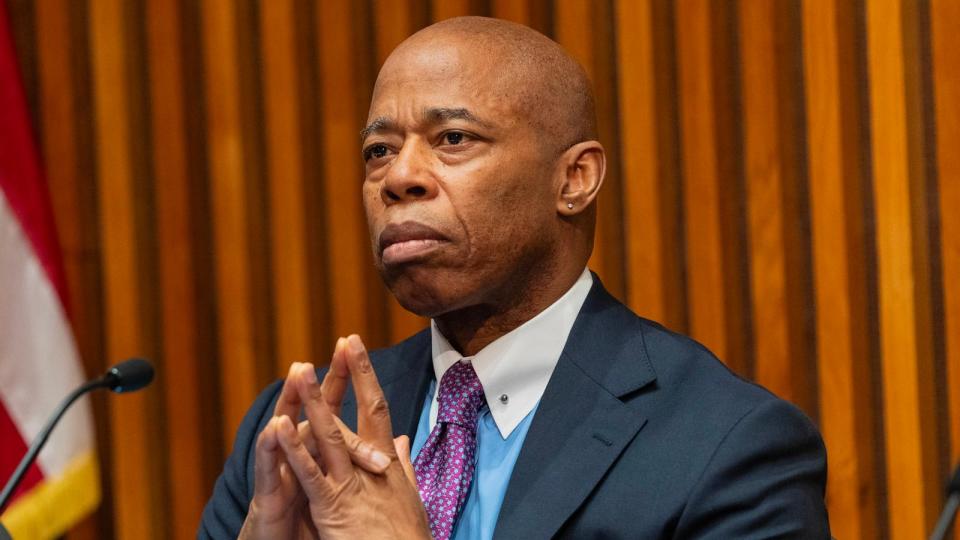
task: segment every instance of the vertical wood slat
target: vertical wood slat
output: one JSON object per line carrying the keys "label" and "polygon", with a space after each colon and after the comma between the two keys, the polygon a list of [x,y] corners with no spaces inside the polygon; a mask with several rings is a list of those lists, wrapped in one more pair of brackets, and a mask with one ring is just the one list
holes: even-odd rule
{"label": "vertical wood slat", "polygon": [[739,29],[743,87],[745,184],[747,193],[748,241],[750,254],[753,320],[763,328],[754,338],[754,376],[757,381],[781,397],[795,403],[810,414],[814,411],[813,378],[803,301],[807,262],[798,225],[802,222],[800,203],[801,168],[798,147],[802,145],[802,131],[796,124],[797,111],[792,107],[800,101],[800,86],[793,73],[793,45],[799,42],[799,28],[791,23],[791,4],[786,2],[739,2]]}
{"label": "vertical wood slat", "polygon": [[673,82],[664,60],[670,56],[666,49],[673,46],[665,15],[668,8],[665,2],[636,2],[632,0],[619,0],[616,5],[618,64],[630,68],[618,70],[621,140],[630,141],[630,149],[622,155],[627,272],[626,281],[628,304],[641,315],[660,322],[673,329],[684,330],[685,322],[682,271],[682,245],[676,240],[680,237],[679,194],[677,187],[675,104]]}
{"label": "vertical wood slat", "polygon": [[[399,0],[389,4],[396,7],[400,4],[402,14],[375,8],[373,14],[374,24],[376,63],[379,69],[392,50],[404,40],[425,25],[426,21],[425,5],[419,0]],[[392,295],[387,295],[387,302],[389,317],[389,339],[392,344],[407,337],[427,326],[427,320],[408,311],[401,306]],[[375,0],[375,6],[382,6],[387,0]]]}
{"label": "vertical wood slat", "polygon": [[[99,268],[95,210],[95,187],[92,163],[81,155],[80,142],[85,139],[79,105],[81,92],[77,81],[81,79],[81,66],[76,65],[76,59],[87,52],[85,48],[78,45],[76,6],[72,9],[69,0],[41,0],[36,3],[35,11],[39,96],[39,132],[52,208],[58,231],[69,295],[68,308],[75,339],[88,374],[97,373],[102,366],[101,301],[97,277]],[[68,533],[70,540],[91,540],[108,537],[110,528],[104,517],[93,514]],[[108,471],[110,449],[106,438],[97,438],[102,477]],[[101,509],[112,506],[110,485],[101,485],[102,500]],[[105,412],[102,400],[91,400],[96,417]],[[101,425],[98,432],[106,433]]]}
{"label": "vertical wood slat", "polygon": [[555,38],[585,69],[593,84],[596,97],[599,141],[604,144],[607,156],[606,179],[597,200],[597,222],[593,252],[588,265],[603,279],[605,287],[618,297],[623,297],[625,290],[623,234],[622,188],[619,176],[618,124],[615,87],[615,48],[609,37],[613,32],[611,2],[592,2],[588,0],[567,0],[554,4],[554,20]]}
{"label": "vertical wood slat", "polygon": [[160,0],[148,0],[147,7],[148,66],[151,83],[151,119],[153,142],[154,190],[156,194],[159,265],[163,359],[160,378],[165,380],[165,404],[171,477],[177,478],[176,495],[170,502],[170,530],[177,538],[187,538],[196,532],[191,524],[198,522],[201,509],[212,487],[203,463],[206,425],[199,413],[203,410],[201,398],[206,390],[200,385],[202,364],[198,359],[200,318],[197,299],[199,295],[195,280],[196,262],[193,257],[195,235],[192,224],[199,217],[191,214],[190,195],[192,180],[188,172],[187,135],[182,75],[181,16],[177,3]]}
{"label": "vertical wood slat", "polygon": [[[736,241],[761,233],[759,210],[780,210],[762,214],[783,225],[767,231],[773,235],[807,234],[785,210],[789,195],[759,197],[763,168],[747,168],[743,179],[739,178],[740,134],[733,123],[739,108],[743,107],[745,164],[760,163],[756,127],[767,128],[773,135],[758,139],[763,150],[781,157],[780,180],[784,180],[785,150],[802,151],[802,142],[792,137],[774,140],[784,132],[775,128],[784,117],[779,108],[774,118],[757,118],[766,96],[758,94],[756,82],[770,76],[755,71],[772,61],[777,71],[793,58],[776,49],[772,58],[748,44],[757,42],[756,32],[767,29],[749,27],[767,9],[785,10],[785,3],[740,2],[738,21],[730,21],[732,3],[681,0],[674,9],[670,2],[631,2],[624,0],[594,4],[542,0],[473,2],[469,0],[451,3],[432,1],[322,3],[294,2],[294,12],[316,12],[317,25],[300,38],[315,40],[319,65],[290,75],[289,67],[303,61],[280,51],[274,38],[286,39],[278,44],[289,48],[290,23],[267,23],[267,17],[289,8],[289,4],[257,3],[229,4],[235,22],[224,22],[215,2],[204,2],[200,9],[182,1],[162,8],[170,12],[193,9],[203,11],[202,25],[195,29],[184,14],[166,16],[177,20],[179,31],[202,38],[206,70],[196,70],[204,79],[191,88],[206,88],[208,126],[202,135],[191,134],[186,143],[189,163],[189,181],[209,181],[213,211],[209,217],[216,233],[215,254],[209,261],[196,254],[179,269],[175,258],[183,246],[170,239],[183,232],[174,225],[178,175],[159,171],[177,168],[178,141],[171,134],[187,128],[175,127],[184,106],[165,102],[190,89],[191,81],[176,82],[172,66],[175,54],[159,63],[160,46],[175,48],[184,41],[171,38],[168,43],[153,43],[143,74],[129,64],[132,53],[123,49],[138,41],[136,26],[124,26],[143,4],[159,10],[156,0],[126,3],[112,13],[127,12],[127,16],[112,16],[94,1],[88,18],[85,5],[46,0],[35,5],[37,66],[30,67],[40,88],[28,90],[37,100],[45,156],[53,149],[57,154],[46,158],[71,285],[82,289],[72,292],[75,313],[81,318],[76,325],[81,348],[102,367],[97,349],[101,331],[110,342],[108,355],[112,360],[118,343],[135,336],[140,344],[148,341],[152,331],[161,330],[165,349],[160,365],[172,370],[175,362],[188,360],[174,351],[190,349],[186,321],[171,321],[172,314],[163,311],[157,328],[152,330],[151,310],[129,292],[139,290],[150,293],[130,277],[133,269],[158,275],[163,309],[176,304],[194,313],[199,330],[219,324],[222,365],[236,371],[238,356],[222,349],[226,344],[234,351],[247,346],[246,365],[250,374],[247,395],[258,391],[264,381],[258,377],[266,357],[253,352],[260,320],[259,274],[250,259],[260,244],[249,233],[258,226],[260,200],[250,191],[262,159],[268,174],[269,195],[276,204],[270,208],[273,253],[272,272],[263,283],[272,286],[278,314],[284,302],[278,276],[281,251],[282,232],[289,229],[277,221],[300,209],[277,202],[277,191],[297,187],[273,185],[298,167],[305,183],[322,176],[323,206],[315,215],[305,208],[306,238],[289,244],[300,247],[316,233],[326,235],[319,272],[313,266],[308,278],[312,301],[320,300],[340,321],[331,332],[359,331],[368,341],[395,342],[423,324],[395,305],[383,315],[384,294],[370,268],[367,239],[359,206],[348,210],[338,208],[359,201],[359,186],[350,182],[351,173],[360,179],[359,151],[354,139],[362,120],[375,56],[382,60],[392,47],[427,21],[428,13],[438,19],[468,9],[489,9],[492,14],[530,24],[550,34],[552,13],[556,12],[565,41],[580,49],[591,70],[598,65],[596,50],[615,45],[619,58],[610,64],[609,95],[599,101],[619,106],[620,115],[606,113],[605,118],[619,120],[614,126],[625,152],[614,160],[625,167],[622,187],[625,242],[615,241],[624,252],[620,263],[628,269],[624,284],[628,302],[641,310],[652,296],[661,304],[659,310],[675,308],[676,315],[650,314],[674,327],[684,322],[688,310],[695,336],[705,341],[743,374],[749,372],[749,349],[756,347],[756,377],[770,381],[765,369],[784,370],[798,354],[795,344],[776,360],[761,351],[761,341],[772,344],[775,333],[754,336],[756,343],[737,343],[735,328],[747,329],[751,313],[743,286],[753,283],[754,317],[759,330],[769,318],[762,309],[771,309],[781,317],[793,312],[760,293],[759,280],[771,277],[768,268],[786,268],[779,286],[791,291],[789,256],[792,252],[787,240],[771,242],[777,253],[752,248],[742,252]],[[810,392],[807,399],[819,399],[821,427],[828,446],[831,473],[827,494],[835,536],[842,538],[884,537],[885,527],[879,523],[889,515],[891,537],[923,536],[928,524],[905,528],[901,522],[921,513],[921,522],[940,509],[939,489],[943,471],[938,452],[950,442],[954,460],[960,455],[960,364],[958,357],[958,289],[951,277],[960,271],[960,229],[954,209],[960,202],[957,156],[958,80],[960,72],[952,46],[958,16],[953,2],[930,0],[929,29],[917,22],[916,9],[926,9],[927,4],[874,2],[860,4],[830,0],[812,0],[797,4],[803,9],[803,86],[785,83],[790,93],[805,91],[813,261],[814,297],[804,297],[804,309],[815,309],[819,393]],[[131,441],[117,437],[103,452],[116,495],[100,513],[110,514],[110,505],[116,505],[117,521],[116,535],[107,523],[100,536],[126,537],[130,497],[117,478],[135,463],[150,478],[166,447],[171,453],[167,483],[176,482],[177,489],[164,488],[159,478],[155,497],[171,497],[138,517],[152,520],[146,526],[154,536],[181,535],[196,523],[182,524],[181,514],[200,511],[195,504],[180,500],[195,490],[177,478],[188,464],[177,457],[191,421],[177,416],[190,405],[170,401],[181,389],[165,388],[166,414],[157,420],[171,439],[139,457],[124,454],[115,459],[111,454],[125,452]],[[136,171],[140,171],[137,105],[146,101],[151,107],[153,172],[159,247],[158,269],[141,268],[145,246],[138,246],[134,235],[114,230],[117,223],[131,223],[131,230],[141,235],[143,206],[134,189],[142,186]],[[646,235],[675,241],[664,250],[677,258],[678,275],[686,274],[687,285],[677,276],[679,293],[668,293],[670,270],[659,269],[660,277],[653,277],[655,268],[638,257]],[[264,86],[264,126],[252,125],[244,114],[250,112],[249,80],[237,74],[253,63],[241,44],[260,45],[263,37],[259,81]],[[919,83],[924,77],[911,73],[924,65],[915,43],[929,38],[932,46],[931,87],[935,101],[930,119],[920,112]],[[321,149],[313,172],[309,137],[295,142],[298,154],[285,142],[293,133],[311,130],[313,98],[317,100]],[[931,361],[940,350],[930,344],[944,340],[947,397],[937,395],[938,386],[924,398],[919,394],[938,373]],[[92,48],[96,107],[84,106],[83,53],[65,51],[70,48]],[[875,356],[873,331],[882,338],[884,411],[876,409],[871,386],[880,376],[871,372]],[[933,311],[930,287],[936,273],[925,267],[940,257],[944,321],[928,321]],[[153,420],[147,405],[129,410],[131,395],[100,401],[125,408],[124,436],[130,432],[126,425]],[[231,378],[223,376],[223,405],[229,416],[244,411],[252,398],[238,395]],[[874,40],[865,46],[870,77],[863,79],[859,64],[859,12],[868,13],[866,36]],[[243,322],[249,343],[244,345],[224,335],[230,324],[223,315],[245,301],[247,307],[227,315]],[[867,215],[871,187],[858,159],[870,154],[877,178],[872,195],[877,204],[875,216]],[[184,276],[190,276],[197,304],[218,303],[217,318],[175,298],[189,294]],[[925,200],[939,202],[938,238],[928,237]],[[873,290],[870,246],[874,216],[880,260],[879,281]],[[886,422],[886,462],[874,463],[879,436],[873,433],[874,422]],[[150,41],[166,34],[157,31],[170,23],[149,12],[143,23]],[[938,145],[935,154],[917,144],[919,126],[926,122]],[[101,175],[106,183],[96,188],[103,209],[103,229],[97,229],[96,208],[86,190],[93,189]],[[293,86],[302,84],[314,69],[319,73],[320,91],[314,94],[299,92]],[[261,11],[260,35],[243,35],[253,5]],[[287,325],[276,320],[278,364],[285,364],[280,349],[293,343],[282,336]],[[936,421],[940,410],[946,410],[949,433],[938,434],[924,423]],[[246,289],[246,299],[224,294],[224,279],[241,283]],[[104,57],[117,54],[127,59],[114,63],[132,71],[119,74],[104,67]],[[894,475],[891,470],[906,470],[918,463],[918,453],[933,465],[917,473]],[[199,273],[216,272],[217,294],[199,284]],[[103,264],[106,318],[100,323],[99,269]],[[922,168],[925,157],[935,157],[938,178],[928,180]],[[94,38],[88,43],[76,31],[64,30],[66,24],[87,25]],[[860,118],[861,92],[870,93],[871,119]],[[251,130],[263,133],[267,151],[248,144]],[[913,296],[904,312],[890,307],[904,291]],[[602,13],[586,15],[573,26],[571,15],[599,5]],[[238,143],[226,143],[218,136],[232,123]],[[96,120],[97,140],[85,135],[87,115]],[[680,121],[677,134],[663,127],[673,113]],[[872,303],[878,300],[883,326],[876,330]],[[922,252],[931,240],[940,240],[938,256]],[[766,90],[781,103],[786,91],[772,84]],[[678,232],[668,233],[669,212],[677,213]],[[913,355],[891,355],[890,350],[906,343]],[[664,81],[676,62],[677,88]],[[241,192],[232,202],[219,201],[232,187]],[[211,54],[209,45],[218,41],[228,45],[229,55],[218,49]],[[83,153],[97,151],[98,178],[94,178],[92,158]],[[741,64],[725,49],[738,42]],[[684,176],[681,187],[679,171],[668,171],[670,159],[676,160]],[[290,152],[291,161],[277,162],[277,149]],[[334,244],[356,248],[343,259]],[[750,204],[739,208],[740,181]],[[192,207],[191,224],[208,219]],[[714,328],[720,345],[712,342],[704,325]],[[326,279],[326,267],[342,272],[336,279]],[[742,102],[736,103],[737,81],[743,81]],[[111,129],[119,123],[127,130],[125,139]],[[719,320],[705,318],[712,306],[717,307]],[[890,495],[890,513],[883,508],[883,491]],[[239,171],[241,182],[234,176],[224,181],[224,171]],[[119,306],[135,312],[131,318],[116,313]],[[193,249],[202,249],[203,238],[191,238]],[[160,512],[171,524],[156,523],[154,513]],[[219,419],[198,420],[217,430]],[[879,467],[886,467],[889,486],[884,486]],[[861,138],[866,125],[871,127],[873,140]],[[229,441],[235,434],[227,424],[222,433]],[[233,256],[241,265],[224,264],[224,256]],[[676,144],[681,155],[672,158],[667,151]],[[913,279],[906,279],[899,264],[907,265]],[[925,499],[918,503],[909,490],[920,491]],[[121,143],[104,146],[99,140],[105,137]],[[315,324],[307,330],[324,332],[327,326]],[[211,483],[213,470],[206,469],[204,482]],[[682,195],[683,206],[666,204]],[[137,91],[147,84],[149,101]],[[617,6],[614,14],[604,16],[612,2]],[[233,92],[226,101],[218,99],[222,92]],[[885,69],[893,66],[895,74],[876,69],[878,64]],[[228,116],[214,127],[214,116]],[[240,212],[239,220],[231,221],[230,212]],[[135,79],[150,72],[148,83]],[[293,290],[293,281],[285,280],[282,286]],[[644,255],[658,258],[656,247]],[[206,190],[208,185],[193,185],[192,190]],[[928,187],[938,190],[933,196],[923,192]],[[366,10],[372,7],[374,18],[366,19]],[[207,166],[210,178],[197,174]],[[390,317],[389,340],[386,321],[377,317]],[[114,425],[119,425],[116,411],[111,411]],[[929,394],[944,402],[930,403]],[[921,433],[919,442],[908,429]],[[222,21],[211,23],[211,12]],[[650,288],[648,294],[639,292],[644,285]],[[284,101],[281,96],[302,96]],[[286,10],[283,21],[292,18]],[[209,31],[217,23],[221,30]],[[755,237],[752,246],[762,245]],[[893,31],[887,25],[901,25]]]}
{"label": "vertical wood slat", "polygon": [[683,174],[682,184],[686,243],[686,264],[688,308],[691,335],[706,345],[734,370],[742,374],[747,372],[744,315],[740,308],[743,292],[738,273],[733,271],[739,257],[738,238],[731,232],[737,179],[731,176],[731,160],[737,159],[736,134],[731,132],[730,89],[717,80],[728,75],[717,71],[732,69],[719,46],[725,37],[717,35],[724,27],[716,13],[725,7],[705,0],[683,0],[676,3],[675,32],[677,43],[678,83]]}
{"label": "vertical wood slat", "polygon": [[508,20],[529,26],[547,35],[551,34],[550,7],[550,0],[491,0],[491,16],[498,18]]}
{"label": "vertical wood slat", "polygon": [[308,267],[307,246],[306,198],[303,141],[301,119],[304,115],[298,91],[297,19],[299,15],[294,0],[260,1],[264,91],[271,228],[272,281],[275,302],[273,318],[276,332],[276,374],[283,376],[292,362],[320,360],[312,347],[309,285],[310,271]]}
{"label": "vertical wood slat", "polygon": [[251,249],[248,231],[250,215],[247,184],[250,180],[246,154],[253,151],[246,147],[242,129],[237,18],[236,6],[231,0],[213,0],[203,3],[201,10],[204,64],[206,73],[207,141],[209,150],[210,190],[214,236],[216,297],[223,413],[222,429],[224,440],[232,441],[244,413],[260,389],[255,358],[252,278],[249,255]]}
{"label": "vertical wood slat", "polygon": [[[91,3],[90,22],[96,128],[99,206],[101,210],[101,238],[103,253],[105,308],[108,359],[119,359],[142,354],[145,344],[143,307],[139,302],[141,291],[138,281],[141,271],[138,262],[136,231],[138,203],[135,199],[128,60],[126,56],[128,32],[124,2],[116,0],[97,0]],[[157,538],[159,534],[156,512],[163,508],[163,501],[158,500],[161,491],[150,487],[161,480],[151,475],[153,459],[148,432],[148,390],[109,401],[111,432],[124,434],[113,439],[112,470],[113,493],[120,495],[114,501],[116,535],[123,538]]]}
{"label": "vertical wood slat", "polygon": [[854,6],[843,0],[818,0],[804,3],[802,17],[808,133],[809,165],[817,345],[820,406],[820,425],[827,447],[829,460],[827,496],[832,532],[837,538],[878,538],[879,517],[875,473],[874,446],[878,441],[873,431],[870,352],[867,298],[863,199],[864,175],[860,165],[860,107],[857,96]]}
{"label": "vertical wood slat", "polygon": [[884,417],[890,509],[890,532],[893,539],[923,537],[932,527],[940,502],[937,488],[939,473],[936,445],[936,410],[933,398],[933,352],[929,288],[929,269],[924,168],[922,162],[921,110],[918,73],[914,71],[919,64],[919,44],[916,40],[917,6],[907,2],[869,2],[867,6],[867,51],[870,92],[879,287],[879,301],[884,392]]}
{"label": "vertical wood slat", "polygon": [[382,291],[374,274],[370,245],[361,198],[361,188],[363,176],[358,139],[364,116],[356,90],[364,81],[362,70],[370,68],[365,61],[344,61],[343,52],[353,50],[357,42],[356,27],[348,22],[357,18],[357,6],[349,0],[325,2],[323,11],[318,9],[319,71],[321,75],[322,147],[324,156],[323,185],[326,207],[324,226],[328,239],[328,270],[333,336],[343,336],[353,333],[361,334],[368,345],[379,346],[385,342],[379,317],[382,310],[376,303],[382,302]]}
{"label": "vertical wood slat", "polygon": [[[960,205],[960,139],[960,50],[957,46],[957,30],[960,26],[960,3],[948,0],[931,0],[930,7],[932,46],[934,101],[936,114],[937,164],[940,213],[940,228],[944,315],[943,331],[945,340],[950,461],[952,467],[960,461],[960,285],[956,278],[960,273],[960,212],[956,212]],[[960,539],[960,527],[955,526],[956,538]]]}

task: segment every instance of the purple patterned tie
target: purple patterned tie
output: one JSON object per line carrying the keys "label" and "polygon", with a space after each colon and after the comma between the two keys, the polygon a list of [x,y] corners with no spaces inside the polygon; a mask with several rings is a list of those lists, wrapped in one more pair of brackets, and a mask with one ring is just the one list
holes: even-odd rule
{"label": "purple patterned tie", "polygon": [[478,412],[485,403],[482,386],[471,364],[458,361],[445,372],[439,386],[439,406],[436,424],[414,462],[419,491],[429,517],[431,530],[435,540],[446,540],[450,538],[456,518],[466,499],[473,474]]}

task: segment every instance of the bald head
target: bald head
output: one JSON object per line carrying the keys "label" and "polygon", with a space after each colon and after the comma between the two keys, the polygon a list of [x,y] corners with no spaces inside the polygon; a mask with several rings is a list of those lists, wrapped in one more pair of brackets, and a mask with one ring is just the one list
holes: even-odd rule
{"label": "bald head", "polygon": [[384,64],[374,90],[375,97],[383,82],[427,57],[432,61],[441,49],[454,50],[456,56],[448,69],[473,69],[483,74],[486,91],[496,93],[499,100],[515,114],[542,132],[544,145],[557,153],[578,142],[596,139],[596,113],[591,83],[583,69],[559,44],[529,27],[497,19],[470,16],[448,19],[421,30],[398,46]]}

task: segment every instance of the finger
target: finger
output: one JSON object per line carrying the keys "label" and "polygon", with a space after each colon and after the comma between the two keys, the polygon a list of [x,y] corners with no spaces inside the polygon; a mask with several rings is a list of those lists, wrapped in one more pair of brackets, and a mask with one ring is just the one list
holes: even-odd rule
{"label": "finger", "polygon": [[322,391],[326,402],[332,414],[336,416],[340,416],[341,406],[342,400],[346,390],[349,373],[346,362],[345,352],[347,344],[347,340],[342,337],[338,339],[329,368],[322,383]]}
{"label": "finger", "polygon": [[322,465],[329,475],[338,483],[343,481],[352,474],[353,467],[343,436],[323,398],[321,386],[317,380],[315,371],[312,365],[307,362],[298,381],[297,389],[304,406],[313,437],[316,443]]}
{"label": "finger", "polygon": [[402,435],[394,439],[394,443],[400,464],[407,478],[414,487],[418,487],[418,484],[414,467],[413,467],[410,456],[411,452],[409,436]]}
{"label": "finger", "polygon": [[366,350],[359,336],[353,334],[347,338],[347,362],[357,399],[358,435],[382,451],[389,453],[394,452],[393,435],[388,405],[371,364]]}
{"label": "finger", "polygon": [[300,410],[302,403],[296,389],[296,379],[301,367],[300,362],[294,362],[290,366],[286,380],[285,380],[276,404],[274,412],[274,416],[288,416],[292,419],[298,418],[300,414]]}
{"label": "finger", "polygon": [[277,430],[279,443],[285,453],[287,462],[300,484],[308,499],[313,503],[322,503],[329,500],[331,494],[330,487],[317,463],[310,455],[300,438],[291,420],[287,417],[279,417],[277,421]]}
{"label": "finger", "polygon": [[320,453],[317,444],[310,427],[308,420],[304,420],[298,423],[297,428],[298,435],[312,457],[316,460],[320,460]]}
{"label": "finger", "polygon": [[254,494],[263,496],[272,494],[279,489],[281,484],[280,475],[280,451],[276,428],[278,417],[272,417],[259,436],[256,443],[254,469]]}
{"label": "finger", "polygon": [[334,420],[340,429],[351,459],[353,463],[367,471],[376,474],[380,474],[386,471],[392,460],[390,456],[382,452],[355,434],[338,418],[334,416]]}

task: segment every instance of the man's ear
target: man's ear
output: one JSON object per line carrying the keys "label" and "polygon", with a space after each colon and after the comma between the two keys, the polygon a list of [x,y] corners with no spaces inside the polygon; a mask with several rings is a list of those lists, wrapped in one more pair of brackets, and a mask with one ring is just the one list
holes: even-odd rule
{"label": "man's ear", "polygon": [[558,171],[562,176],[560,189],[557,201],[557,211],[563,215],[572,216],[578,214],[591,205],[597,195],[604,180],[606,165],[605,149],[598,141],[584,141],[574,145],[563,153],[560,160],[562,170]]}

